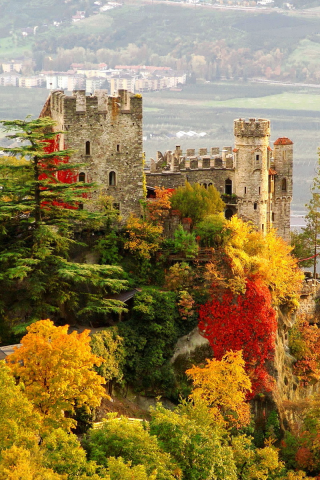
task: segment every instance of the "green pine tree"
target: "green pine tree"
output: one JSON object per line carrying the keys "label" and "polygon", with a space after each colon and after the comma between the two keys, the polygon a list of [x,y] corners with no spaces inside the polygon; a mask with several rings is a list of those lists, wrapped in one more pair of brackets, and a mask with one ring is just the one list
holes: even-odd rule
{"label": "green pine tree", "polygon": [[107,299],[106,294],[120,292],[126,285],[121,268],[116,266],[79,263],[72,259],[80,257],[85,248],[84,231],[91,239],[95,231],[107,228],[112,218],[112,209],[83,208],[83,203],[90,203],[90,189],[92,185],[82,182],[69,184],[58,180],[59,176],[67,174],[74,180],[83,168],[84,164],[74,164],[67,161],[71,150],[53,151],[52,145],[57,145],[58,132],[53,132],[54,122],[49,118],[1,121],[8,132],[8,138],[15,142],[13,146],[2,148],[7,156],[1,158],[0,163],[0,317],[14,324],[19,324],[49,317],[66,319],[68,322],[76,318],[103,316],[112,311],[121,311],[124,305],[119,301]]}

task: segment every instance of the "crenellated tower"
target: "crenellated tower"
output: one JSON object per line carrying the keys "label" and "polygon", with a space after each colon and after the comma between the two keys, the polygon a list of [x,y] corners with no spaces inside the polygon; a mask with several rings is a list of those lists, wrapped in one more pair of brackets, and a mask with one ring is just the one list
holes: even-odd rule
{"label": "crenellated tower", "polygon": [[113,197],[115,207],[119,209],[121,215],[125,218],[132,212],[140,216],[140,205],[139,201],[143,196],[142,106],[142,99],[140,95],[135,95],[120,89],[117,96],[108,96],[106,90],[99,90],[87,97],[84,90],[79,90],[70,95],[65,95],[63,91],[55,91],[51,93],[42,111],[40,116],[49,116],[56,121],[56,130],[65,132],[60,138],[60,149],[70,148],[76,151],[71,158],[71,162],[87,164],[83,171],[78,172],[78,181],[95,182],[98,186],[95,192],[97,198],[100,193]]}
{"label": "crenellated tower", "polygon": [[271,151],[269,146],[270,128],[270,121],[265,119],[248,119],[250,120],[236,119],[234,123],[235,146],[234,150],[235,156],[235,194],[239,197],[238,206],[238,212],[239,216],[246,220],[251,221],[257,226],[260,231],[266,232],[270,225],[269,192],[268,186]]}

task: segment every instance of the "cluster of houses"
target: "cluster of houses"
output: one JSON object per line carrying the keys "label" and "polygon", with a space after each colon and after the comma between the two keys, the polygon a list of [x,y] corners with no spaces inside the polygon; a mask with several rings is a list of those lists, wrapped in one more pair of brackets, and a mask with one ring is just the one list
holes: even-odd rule
{"label": "cluster of houses", "polygon": [[111,93],[116,92],[120,89],[124,89],[130,92],[135,93],[167,89],[179,89],[182,85],[186,83],[187,75],[185,72],[177,72],[168,67],[138,66],[129,66],[121,65],[117,66],[113,69],[109,69],[105,63],[98,64],[95,68],[87,68],[82,64],[72,64],[70,69],[66,72],[43,71],[36,75],[26,75],[22,73],[24,64],[23,60],[14,61],[2,63],[2,73],[0,75],[0,86],[13,86],[25,88],[45,88],[49,90],[61,89],[69,91],[78,90],[86,90],[87,94],[92,93],[96,90],[103,88],[107,88]]}

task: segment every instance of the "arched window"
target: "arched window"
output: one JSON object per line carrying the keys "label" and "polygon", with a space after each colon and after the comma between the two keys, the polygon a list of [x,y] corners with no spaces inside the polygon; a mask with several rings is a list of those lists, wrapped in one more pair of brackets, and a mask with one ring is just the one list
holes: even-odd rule
{"label": "arched window", "polygon": [[109,174],[109,185],[111,186],[115,186],[116,184],[116,173],[113,171],[112,170]]}
{"label": "arched window", "polygon": [[207,189],[207,185],[208,184],[204,183],[202,184],[205,189]]}
{"label": "arched window", "polygon": [[281,187],[282,191],[287,191],[287,182],[286,178],[283,178],[282,180]]}
{"label": "arched window", "polygon": [[91,155],[91,150],[90,141],[86,141],[85,146],[85,154],[87,155]]}
{"label": "arched window", "polygon": [[231,195],[232,193],[232,181],[229,179],[228,178],[225,182],[225,194],[227,195]]}
{"label": "arched window", "polygon": [[225,217],[228,221],[234,214],[234,213],[232,209],[231,208],[227,208],[225,211]]}
{"label": "arched window", "polygon": [[78,181],[81,182],[85,182],[85,174],[86,173],[83,172],[79,173],[79,177]]}

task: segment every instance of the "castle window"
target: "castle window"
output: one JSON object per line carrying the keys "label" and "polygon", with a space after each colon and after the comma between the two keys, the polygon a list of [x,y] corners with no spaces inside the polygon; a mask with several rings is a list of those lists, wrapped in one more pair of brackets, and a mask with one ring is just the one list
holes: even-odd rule
{"label": "castle window", "polygon": [[264,224],[261,225],[262,233],[264,230]]}
{"label": "castle window", "polygon": [[118,154],[119,152],[120,154],[120,144],[117,144],[116,150]]}
{"label": "castle window", "polygon": [[205,183],[203,183],[203,186],[206,190],[207,188],[207,184]]}
{"label": "castle window", "polygon": [[86,173],[83,172],[79,173],[79,176],[78,181],[81,182],[85,182],[85,174]]}
{"label": "castle window", "polygon": [[209,183],[208,186],[209,187],[213,185],[212,183]]}
{"label": "castle window", "polygon": [[90,141],[86,141],[85,146],[85,154],[87,155],[91,155],[91,150]]}
{"label": "castle window", "polygon": [[256,154],[255,159],[256,157],[256,162],[259,162],[260,160],[260,155],[258,154]]}
{"label": "castle window", "polygon": [[275,219],[275,215],[273,211],[272,213],[272,221],[273,223]]}
{"label": "castle window", "polygon": [[225,182],[225,194],[227,195],[231,195],[232,193],[232,181],[229,179],[228,178]]}
{"label": "castle window", "polygon": [[287,191],[287,183],[286,178],[283,178],[282,181],[281,187],[282,191]]}
{"label": "castle window", "polygon": [[261,193],[261,187],[259,187],[259,196]]}
{"label": "castle window", "polygon": [[109,185],[111,186],[115,186],[116,184],[116,173],[113,171],[112,170],[109,174]]}
{"label": "castle window", "polygon": [[257,202],[255,202],[254,205],[254,210],[257,210]]}
{"label": "castle window", "polygon": [[247,187],[244,187],[244,194],[248,193],[247,192]]}
{"label": "castle window", "polygon": [[234,213],[232,209],[231,208],[227,208],[229,209],[226,209],[225,213],[225,217],[228,221],[234,214]]}

